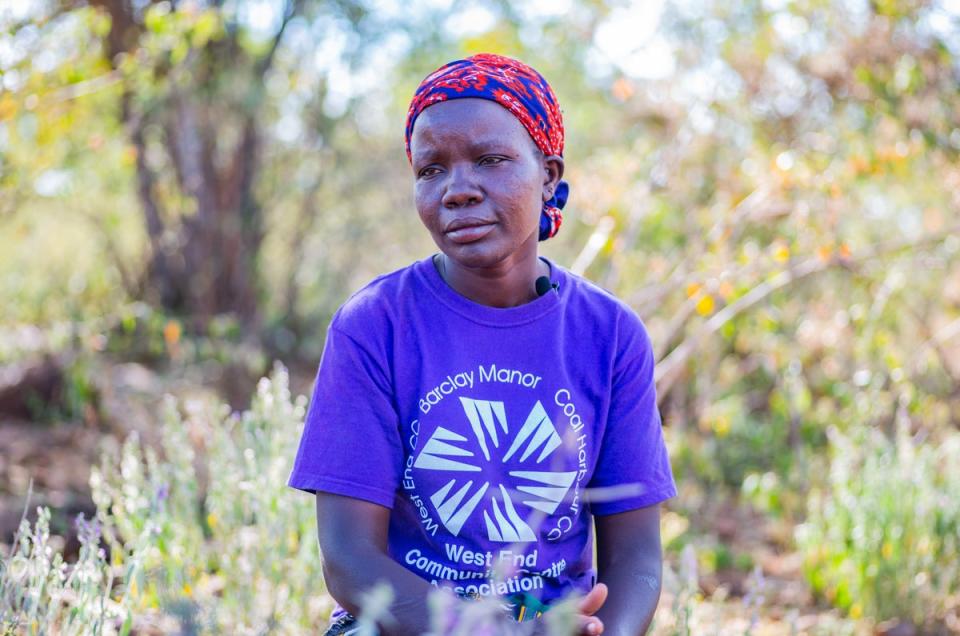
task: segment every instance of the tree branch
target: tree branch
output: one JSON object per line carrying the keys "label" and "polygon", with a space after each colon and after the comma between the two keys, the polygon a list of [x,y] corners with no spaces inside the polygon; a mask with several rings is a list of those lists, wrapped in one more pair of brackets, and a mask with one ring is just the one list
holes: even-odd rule
{"label": "tree branch", "polygon": [[826,263],[816,258],[811,258],[797,266],[782,271],[770,279],[758,285],[713,315],[690,337],[684,340],[659,363],[654,371],[658,395],[667,393],[679,374],[680,370],[690,357],[702,344],[707,337],[718,331],[721,327],[747,309],[755,305],[788,284],[828,267]]}
{"label": "tree branch", "polygon": [[265,55],[257,62],[255,69],[256,76],[262,78],[271,67],[276,54],[287,27],[291,20],[302,12],[305,4],[305,0],[286,0],[283,17],[279,28],[272,41],[269,49]]}
{"label": "tree branch", "polygon": [[940,241],[950,235],[960,232],[960,223],[940,231],[912,240],[893,240],[878,245],[872,250],[863,252],[859,258],[853,259],[849,258],[826,261],[813,257],[783,271],[753,288],[749,292],[723,308],[706,321],[695,333],[683,341],[657,364],[655,371],[655,380],[657,387],[658,401],[662,401],[680,375],[681,370],[694,352],[698,350],[706,339],[743,312],[759,303],[776,291],[794,282],[830,268],[848,268],[854,263],[867,261],[901,251]]}

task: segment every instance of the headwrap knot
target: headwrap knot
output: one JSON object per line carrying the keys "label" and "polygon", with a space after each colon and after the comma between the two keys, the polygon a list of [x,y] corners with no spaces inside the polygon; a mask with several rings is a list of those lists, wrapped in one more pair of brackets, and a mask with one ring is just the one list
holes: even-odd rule
{"label": "headwrap knot", "polygon": [[[412,161],[410,142],[415,120],[424,109],[439,102],[462,98],[481,98],[496,102],[511,112],[525,128],[539,149],[546,155],[562,156],[564,144],[564,129],[558,101],[549,84],[536,70],[515,59],[491,54],[479,54],[468,58],[451,62],[441,67],[426,77],[415,92],[408,111],[405,135],[407,157]],[[551,199],[543,204],[540,222],[539,240],[546,240],[556,234],[562,222],[562,210],[568,198],[569,186],[565,181],[559,181]]]}

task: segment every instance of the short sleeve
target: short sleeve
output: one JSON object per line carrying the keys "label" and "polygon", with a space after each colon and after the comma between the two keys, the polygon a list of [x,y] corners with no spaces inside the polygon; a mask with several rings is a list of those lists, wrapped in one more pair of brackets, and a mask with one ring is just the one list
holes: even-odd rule
{"label": "short sleeve", "polygon": [[313,493],[319,491],[358,498],[392,508],[402,469],[402,449],[398,415],[395,409],[390,380],[385,370],[388,366],[373,355],[348,334],[336,327],[334,322],[329,328],[293,469],[288,482],[291,487]]}
{"label": "short sleeve", "polygon": [[635,318],[636,329],[627,340],[631,345],[624,349],[614,367],[610,407],[595,471],[588,488],[597,489],[591,504],[591,511],[597,515],[608,515],[653,505],[676,495],[676,489],[663,436],[654,380],[654,357],[649,338],[639,318]]}

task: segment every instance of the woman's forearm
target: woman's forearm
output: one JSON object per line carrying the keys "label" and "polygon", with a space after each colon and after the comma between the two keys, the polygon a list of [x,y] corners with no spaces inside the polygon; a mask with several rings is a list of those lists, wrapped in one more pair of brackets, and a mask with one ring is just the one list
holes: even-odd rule
{"label": "woman's forearm", "polygon": [[645,634],[652,620],[660,597],[662,574],[662,555],[659,530],[659,505],[596,518],[597,537],[598,579],[609,587],[609,594],[606,602],[596,615],[604,622],[604,634],[614,636],[636,636]]}
{"label": "woman's forearm", "polygon": [[387,609],[390,617],[378,617],[382,634],[420,635],[429,630],[429,617],[427,597],[432,587],[428,582],[403,567],[389,556],[387,534],[390,515],[389,509],[366,501],[322,492],[316,494],[319,545],[322,553],[324,578],[327,588],[333,598],[350,613],[358,616],[373,609],[364,606],[369,592],[380,583],[388,583],[393,593],[393,599]]}
{"label": "woman's forearm", "polygon": [[651,623],[660,597],[662,568],[658,558],[656,565],[652,564],[623,562],[610,564],[600,573],[599,580],[607,585],[609,589],[607,601],[597,613],[604,625],[604,636],[635,636],[645,634]]}
{"label": "woman's forearm", "polygon": [[371,546],[367,549],[354,545],[348,553],[341,552],[335,556],[324,559],[324,574],[330,593],[339,604],[352,614],[358,615],[372,608],[364,607],[367,594],[379,584],[388,583],[394,596],[388,608],[389,619],[379,621],[382,634],[393,636],[420,635],[430,630],[430,619],[427,598],[433,587],[426,581],[403,567],[387,555]]}

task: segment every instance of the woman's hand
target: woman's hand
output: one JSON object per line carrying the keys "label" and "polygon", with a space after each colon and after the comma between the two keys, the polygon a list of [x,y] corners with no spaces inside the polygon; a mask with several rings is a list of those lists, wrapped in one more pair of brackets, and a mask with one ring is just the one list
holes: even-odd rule
{"label": "woman's hand", "polygon": [[590,591],[580,602],[578,608],[578,616],[580,624],[580,628],[579,632],[580,636],[597,636],[603,632],[604,626],[601,620],[594,615],[603,605],[607,598],[608,594],[608,587],[603,583],[597,583]]}
{"label": "woman's hand", "polygon": [[[577,627],[576,636],[597,636],[603,633],[604,627],[603,622],[594,614],[602,607],[608,596],[608,587],[603,583],[598,583],[584,597],[579,600],[576,610]],[[534,622],[513,623],[501,632],[504,634],[522,636],[551,636],[550,627],[548,615],[538,617]],[[563,626],[564,630],[569,625],[564,622]]]}

